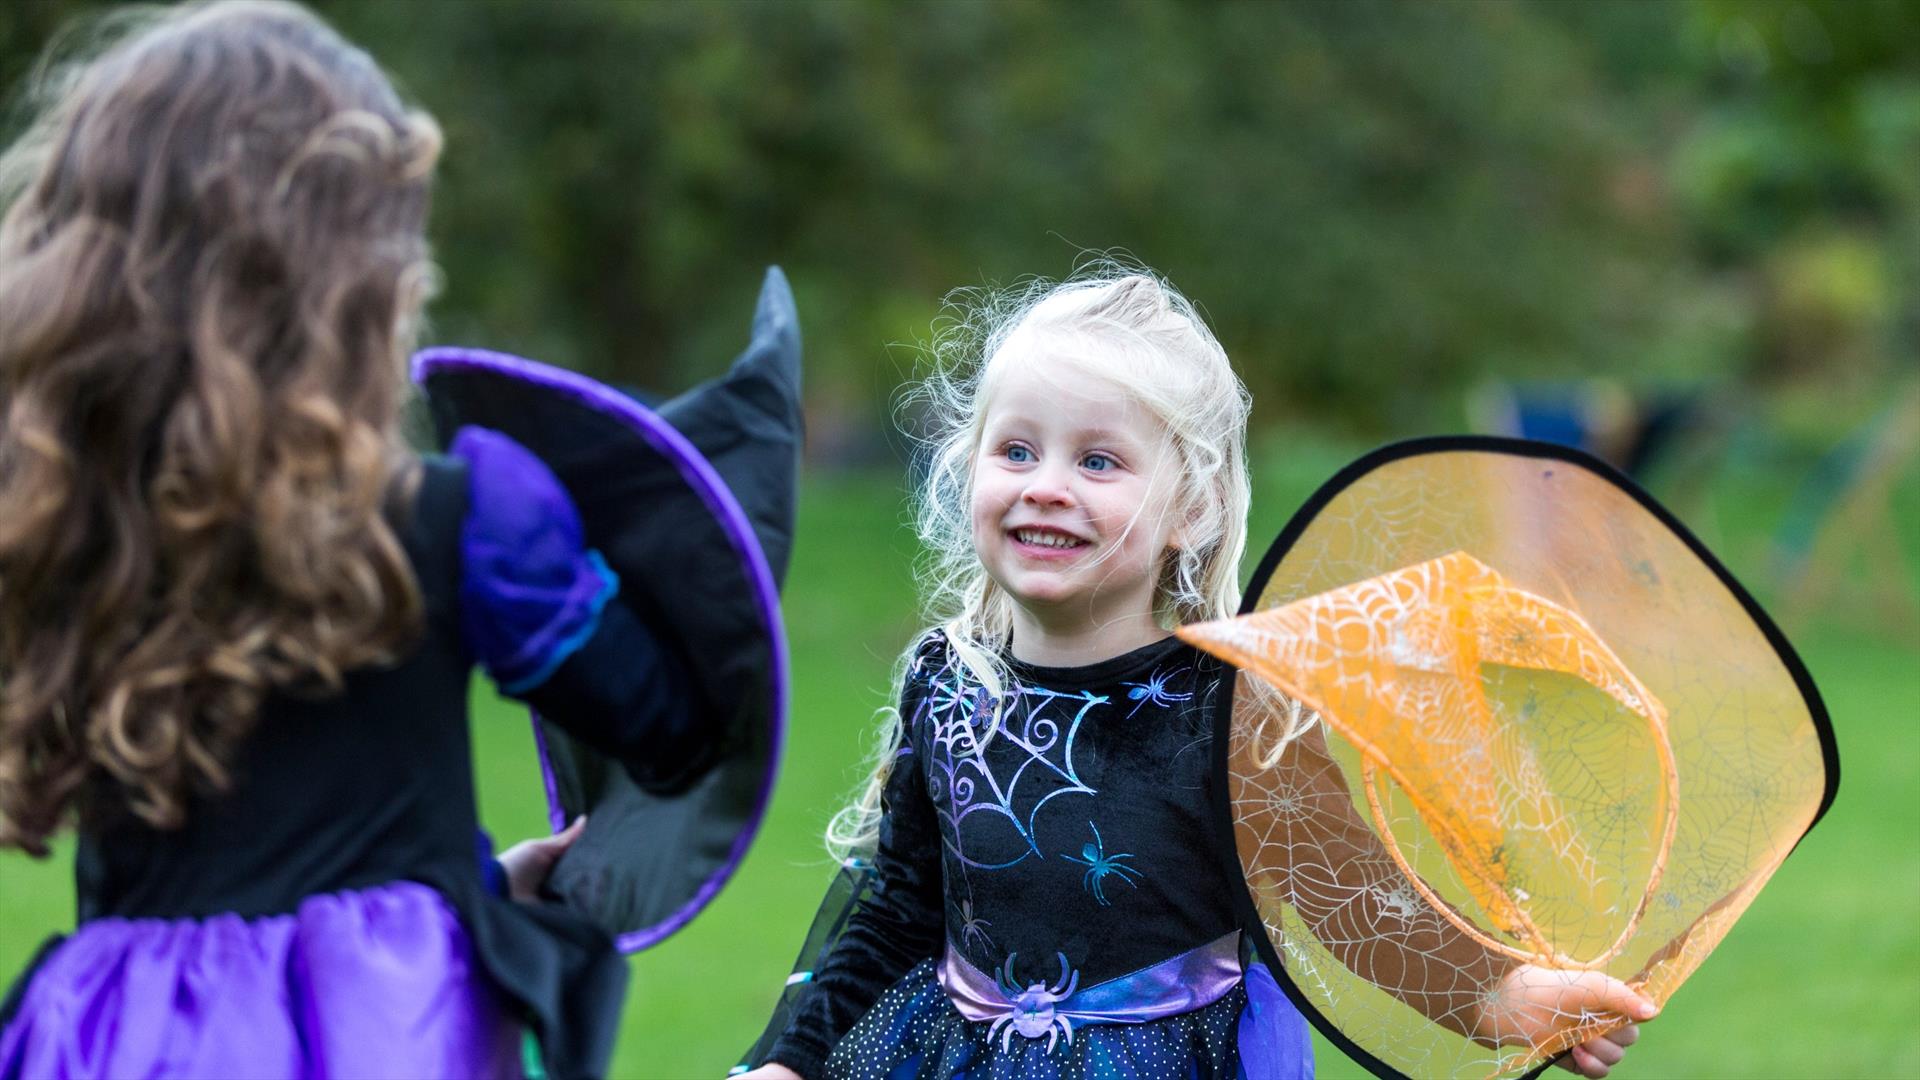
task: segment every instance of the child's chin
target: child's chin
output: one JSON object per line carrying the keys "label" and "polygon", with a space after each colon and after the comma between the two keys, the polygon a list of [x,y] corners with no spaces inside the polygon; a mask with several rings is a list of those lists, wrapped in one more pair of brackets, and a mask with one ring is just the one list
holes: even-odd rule
{"label": "child's chin", "polygon": [[1079,595],[1079,589],[1067,583],[1048,581],[1025,581],[1008,590],[1017,603],[1030,608],[1053,608],[1069,602]]}

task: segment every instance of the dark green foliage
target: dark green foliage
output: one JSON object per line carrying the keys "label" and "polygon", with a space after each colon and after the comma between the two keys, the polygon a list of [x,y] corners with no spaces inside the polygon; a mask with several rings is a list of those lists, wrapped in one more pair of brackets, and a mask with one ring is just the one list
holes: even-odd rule
{"label": "dark green foliage", "polygon": [[[785,263],[804,307],[813,396],[859,424],[873,422],[911,354],[888,355],[887,344],[921,340],[950,287],[1067,272],[1084,249],[1125,251],[1162,270],[1204,305],[1272,421],[1309,417],[1376,435],[1457,423],[1460,391],[1480,378],[1815,379],[1865,397],[1897,356],[1915,351],[1920,268],[1920,6],[1888,0],[1543,3],[1029,4],[548,3],[537,0],[334,0],[318,7],[379,57],[449,132],[435,231],[447,280],[432,336],[523,351],[628,383],[672,390],[723,360],[763,263]],[[0,74],[17,77],[75,0],[32,0],[0,11]]]}

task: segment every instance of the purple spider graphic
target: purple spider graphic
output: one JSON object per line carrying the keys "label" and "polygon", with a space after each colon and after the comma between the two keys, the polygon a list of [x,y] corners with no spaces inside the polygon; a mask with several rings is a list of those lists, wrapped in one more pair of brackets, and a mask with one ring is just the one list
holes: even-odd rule
{"label": "purple spider graphic", "polygon": [[1104,893],[1104,879],[1113,875],[1129,885],[1137,887],[1136,878],[1144,878],[1142,871],[1123,865],[1121,861],[1133,858],[1129,853],[1106,854],[1101,837],[1096,826],[1090,820],[1089,825],[1095,840],[1083,846],[1081,856],[1063,855],[1068,860],[1090,867],[1083,880],[1084,887],[1088,888],[1102,906],[1111,906]]}
{"label": "purple spider graphic", "polygon": [[962,918],[961,928],[963,945],[971,945],[974,938],[978,938],[981,943],[983,952],[990,952],[993,948],[992,941],[985,928],[991,925],[991,921],[977,916],[970,898],[961,902],[960,911]]}
{"label": "purple spider graphic", "polygon": [[1167,682],[1188,669],[1182,669],[1171,673],[1164,673],[1159,670],[1154,671],[1145,683],[1122,682],[1123,686],[1130,687],[1127,697],[1136,703],[1128,715],[1129,719],[1149,702],[1162,707],[1192,699],[1192,693],[1175,693],[1167,689]]}
{"label": "purple spider graphic", "polygon": [[1063,953],[1057,954],[1061,969],[1060,980],[1051,986],[1039,981],[1022,989],[1015,979],[1014,964],[1017,953],[1009,954],[1003,968],[995,973],[998,986],[1011,1005],[1011,1012],[994,1020],[988,1032],[989,1040],[1005,1027],[1002,1039],[1003,1052],[1010,1049],[1011,1036],[1016,1032],[1029,1039],[1036,1039],[1044,1032],[1048,1037],[1046,1052],[1051,1053],[1059,1036],[1064,1035],[1067,1045],[1071,1046],[1072,1032],[1069,1018],[1055,1013],[1054,1005],[1073,995],[1077,988],[1078,973],[1073,971]]}

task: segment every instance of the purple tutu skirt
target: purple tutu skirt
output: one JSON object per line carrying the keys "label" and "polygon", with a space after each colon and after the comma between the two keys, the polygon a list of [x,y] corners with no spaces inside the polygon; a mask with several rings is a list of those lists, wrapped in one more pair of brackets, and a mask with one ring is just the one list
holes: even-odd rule
{"label": "purple tutu skirt", "polygon": [[41,963],[24,992],[18,1012],[0,1035],[0,1077],[62,1078],[257,1077],[487,1077],[519,1075],[519,1027],[502,1008],[452,907],[437,891],[415,882],[309,897],[293,913],[249,919],[229,914],[203,919],[98,919],[84,924]]}

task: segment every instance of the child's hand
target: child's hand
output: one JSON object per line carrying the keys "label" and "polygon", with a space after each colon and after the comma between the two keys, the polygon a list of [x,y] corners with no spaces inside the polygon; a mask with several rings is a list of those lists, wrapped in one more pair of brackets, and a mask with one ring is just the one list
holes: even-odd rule
{"label": "child's hand", "polygon": [[1560,1068],[1596,1080],[1605,1077],[1612,1066],[1622,1060],[1626,1049],[1637,1041],[1639,1033],[1638,1024],[1629,1024],[1571,1047],[1567,1056],[1556,1062]]}
{"label": "child's hand", "polygon": [[586,819],[582,814],[563,832],[548,837],[521,841],[502,852],[497,858],[507,877],[509,898],[524,902],[537,899],[539,891],[559,859],[583,832]]}
{"label": "child's hand", "polygon": [[742,1075],[735,1080],[804,1080],[799,1074],[783,1065],[776,1063],[769,1063]]}
{"label": "child's hand", "polygon": [[1556,970],[1528,964],[1512,970],[1488,997],[1475,1032],[1483,1040],[1496,1045],[1544,1046],[1557,1034],[1589,1021],[1619,1018],[1621,1026],[1573,1046],[1561,1066],[1593,1080],[1602,1079],[1639,1037],[1634,1021],[1651,1019],[1659,1007],[1623,982],[1599,972]]}

